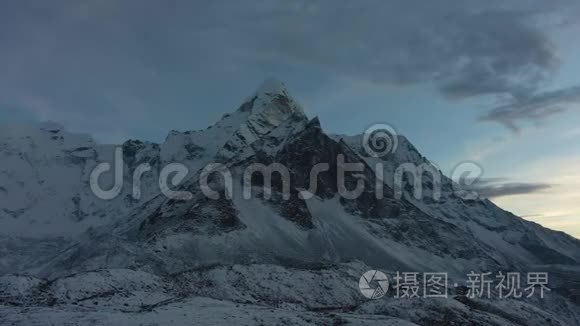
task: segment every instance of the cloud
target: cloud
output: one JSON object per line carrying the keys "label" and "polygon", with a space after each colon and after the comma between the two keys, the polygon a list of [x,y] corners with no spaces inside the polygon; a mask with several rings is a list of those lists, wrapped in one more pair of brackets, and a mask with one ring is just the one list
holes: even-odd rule
{"label": "cloud", "polygon": [[[287,57],[297,61],[324,67],[334,72],[379,83],[400,84],[434,83],[445,96],[456,98],[495,94],[508,94],[518,97],[533,91],[558,67],[558,57],[547,35],[532,20],[542,10],[552,10],[529,1],[524,7],[515,5],[507,7],[496,1],[489,1],[485,4],[472,1],[448,1],[443,5],[438,2],[413,1],[397,2],[387,1],[331,2],[325,1],[309,2],[295,2],[290,6],[276,7],[275,15],[270,8],[264,9],[252,19],[253,23],[246,24],[238,30],[239,39],[258,51]],[[249,41],[244,35],[253,35]]]}
{"label": "cloud", "polygon": [[470,190],[475,191],[482,197],[487,198],[495,198],[519,195],[523,195],[537,193],[552,188],[553,185],[542,183],[532,183],[512,182],[505,178],[488,178],[478,180],[475,184],[470,187]]}
{"label": "cloud", "polygon": [[580,86],[575,86],[556,90],[538,93],[509,103],[495,108],[479,118],[483,121],[492,121],[499,122],[515,132],[519,131],[518,121],[526,121],[538,122],[548,117],[568,110],[573,105],[580,106]]}
{"label": "cloud", "polygon": [[[540,17],[549,16],[568,21],[578,9],[577,1],[559,0],[547,2],[539,0],[487,1],[469,0],[425,1],[416,0],[394,1],[372,0],[350,1],[324,0],[317,1],[251,0],[240,2],[222,0],[206,1],[176,0],[168,2],[153,0],[75,0],[58,0],[47,2],[23,1],[0,3],[0,37],[3,41],[3,52],[0,56],[0,89],[9,94],[15,90],[52,98],[51,102],[82,110],[82,103],[72,100],[82,98],[96,106],[103,103],[101,90],[115,89],[141,101],[162,107],[184,105],[193,87],[205,87],[211,79],[232,79],[249,71],[270,75],[278,70],[284,71],[323,72],[328,75],[368,81],[383,85],[401,85],[432,84],[446,97],[455,99],[485,95],[507,95],[514,99],[528,98],[537,93],[559,67],[559,56]],[[507,125],[515,120],[504,114],[500,121]],[[560,111],[543,111],[535,116],[555,114]]]}
{"label": "cloud", "polygon": [[[177,0],[170,4],[151,0],[105,1],[88,0],[78,1],[58,0],[49,5],[29,4],[24,0],[3,13],[13,12],[9,21],[21,28],[25,37],[35,38],[46,51],[76,50],[75,56],[89,55],[91,47],[105,54],[115,54],[118,62],[146,50],[133,58],[138,62],[144,58],[157,67],[160,59],[176,59],[175,65],[194,60],[208,53],[244,63],[287,59],[328,68],[334,72],[381,83],[407,84],[434,81],[445,95],[456,97],[501,93],[520,94],[535,88],[557,65],[557,56],[548,38],[534,20],[537,15],[558,12],[567,1],[558,0],[548,5],[540,1],[513,0],[509,6],[502,1],[449,0],[444,2],[363,0],[354,2],[330,0],[315,1],[273,1],[249,0],[242,3],[220,0],[210,2]],[[173,66],[173,62],[164,62],[165,69]],[[34,8],[33,15],[21,8]],[[162,53],[165,58],[155,58]]]}
{"label": "cloud", "polygon": [[53,118],[57,113],[57,112],[48,100],[44,98],[36,96],[27,95],[20,97],[16,103],[17,106],[23,110],[34,116],[36,119],[44,121]]}

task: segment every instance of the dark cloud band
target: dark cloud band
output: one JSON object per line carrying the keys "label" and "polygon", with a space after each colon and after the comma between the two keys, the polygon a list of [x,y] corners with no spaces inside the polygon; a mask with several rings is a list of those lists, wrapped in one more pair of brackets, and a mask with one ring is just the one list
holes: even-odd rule
{"label": "dark cloud band", "polygon": [[488,179],[481,179],[472,186],[469,189],[475,191],[482,197],[487,198],[495,198],[519,195],[523,195],[537,193],[551,188],[553,185],[542,183],[532,183],[510,182],[509,179],[501,178],[492,178]]}
{"label": "dark cloud band", "polygon": [[575,106],[580,108],[580,85],[572,87],[534,94],[528,97],[523,98],[495,108],[479,119],[483,121],[493,121],[498,122],[516,132],[520,129],[516,122],[527,120],[533,122],[537,122],[551,116],[565,111]]}

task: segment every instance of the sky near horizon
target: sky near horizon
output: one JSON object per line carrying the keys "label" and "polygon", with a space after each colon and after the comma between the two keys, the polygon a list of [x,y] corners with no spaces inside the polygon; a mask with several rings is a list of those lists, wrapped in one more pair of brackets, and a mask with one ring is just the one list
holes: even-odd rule
{"label": "sky near horizon", "polygon": [[68,130],[89,133],[102,143],[117,143],[133,138],[162,142],[169,131],[203,129],[237,107],[265,78],[274,77],[285,82],[294,98],[301,103],[309,117],[319,116],[324,129],[333,133],[358,134],[374,123],[388,123],[412,141],[421,152],[447,173],[464,160],[477,162],[483,169],[493,200],[502,207],[537,223],[580,237],[580,17],[580,2],[573,0],[478,1],[470,0],[421,1],[249,0],[245,1],[71,0],[24,0],[0,2],[0,121],[12,122],[54,120],[64,124]]}

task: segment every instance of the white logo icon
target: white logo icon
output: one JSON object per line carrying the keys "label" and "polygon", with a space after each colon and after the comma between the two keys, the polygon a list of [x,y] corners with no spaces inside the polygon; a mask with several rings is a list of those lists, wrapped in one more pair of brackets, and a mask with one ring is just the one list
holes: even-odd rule
{"label": "white logo icon", "polygon": [[398,136],[394,128],[385,124],[374,124],[365,130],[362,145],[367,154],[372,157],[377,158],[382,157],[395,152],[398,146]]}
{"label": "white logo icon", "polygon": [[375,270],[370,270],[363,274],[359,281],[359,288],[361,292],[366,298],[371,299],[380,299],[387,293],[389,285],[388,277],[383,272]]}

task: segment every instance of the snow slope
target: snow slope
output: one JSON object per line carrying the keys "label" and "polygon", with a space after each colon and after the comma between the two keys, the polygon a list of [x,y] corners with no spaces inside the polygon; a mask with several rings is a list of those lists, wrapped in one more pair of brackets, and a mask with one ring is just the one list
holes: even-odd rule
{"label": "snow slope", "polygon": [[[579,288],[580,241],[559,232],[552,231],[517,217],[482,199],[465,200],[455,195],[451,179],[442,178],[443,195],[439,202],[428,198],[435,180],[427,175],[422,178],[427,197],[416,200],[407,186],[402,200],[394,197],[394,172],[403,163],[431,164],[402,136],[396,152],[383,158],[370,157],[362,147],[363,136],[338,136],[325,134],[317,118],[309,120],[281,82],[268,80],[236,110],[205,130],[170,133],[162,145],[133,140],[122,143],[124,166],[123,192],[113,200],[100,200],[90,191],[89,180],[92,169],[101,162],[112,162],[116,146],[95,144],[89,136],[69,134],[59,125],[7,126],[0,131],[0,276],[0,320],[15,324],[69,323],[74,324],[98,324],[183,323],[193,318],[201,324],[227,323],[352,324],[386,323],[395,325],[443,323],[494,325],[572,325],[579,324],[580,311],[571,291]],[[457,281],[469,271],[553,271],[555,289],[547,301],[520,300],[500,302],[468,300],[464,297],[412,302],[385,300],[369,302],[358,292],[358,277],[373,267],[391,274],[400,271],[444,271]],[[189,170],[188,179],[178,187],[192,193],[191,200],[169,199],[160,193],[158,175],[164,165],[176,162],[185,164]],[[220,199],[207,199],[199,185],[200,169],[212,162],[224,164],[232,174],[234,191],[228,198],[222,178],[210,176],[210,186],[220,195]],[[264,187],[265,178],[245,176],[248,165],[284,163],[290,176],[289,193],[279,174],[273,174],[271,186]],[[364,170],[345,175],[345,189],[352,189],[363,180],[362,194],[353,200],[342,197],[337,183],[339,154],[349,163],[362,163]],[[145,162],[153,168],[143,176],[140,200],[132,197],[134,170]],[[310,171],[316,163],[329,163],[328,169],[318,175],[311,198],[301,197],[301,191],[311,186]],[[246,181],[251,185],[252,199],[245,199],[241,187]],[[103,187],[112,186],[114,174],[108,173],[101,180]],[[377,177],[375,165],[382,162],[384,181]],[[376,187],[377,182],[384,182],[382,189]]]}

